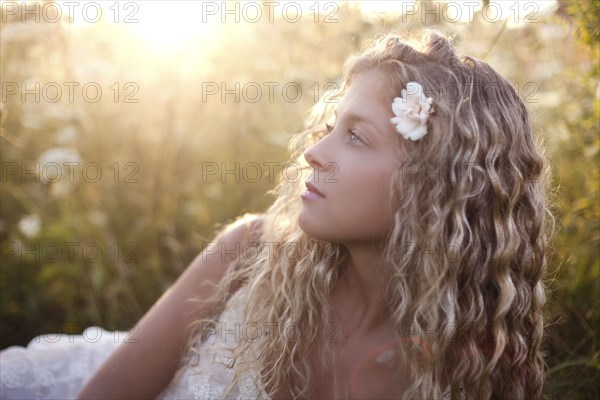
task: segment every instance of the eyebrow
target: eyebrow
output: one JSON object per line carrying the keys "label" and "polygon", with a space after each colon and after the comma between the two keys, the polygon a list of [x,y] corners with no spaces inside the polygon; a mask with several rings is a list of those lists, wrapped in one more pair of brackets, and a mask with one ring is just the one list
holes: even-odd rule
{"label": "eyebrow", "polygon": [[[369,124],[378,135],[381,139],[384,139],[385,137],[382,132],[375,124],[365,117],[358,114],[352,113],[348,113],[347,116],[350,120],[359,121],[365,122],[365,123]],[[335,118],[338,119],[338,113],[336,108],[334,111]]]}

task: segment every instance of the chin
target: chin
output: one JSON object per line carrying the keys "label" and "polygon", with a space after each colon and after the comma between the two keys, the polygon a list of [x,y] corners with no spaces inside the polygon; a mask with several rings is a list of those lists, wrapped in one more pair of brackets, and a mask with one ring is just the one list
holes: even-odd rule
{"label": "chin", "polygon": [[298,226],[304,233],[313,238],[319,240],[329,241],[330,239],[326,238],[323,234],[325,233],[318,225],[322,224],[316,224],[313,218],[308,217],[301,211],[298,216]]}
{"label": "chin", "polygon": [[299,228],[305,233],[310,236],[313,236],[312,230],[310,228],[310,223],[306,221],[306,216],[304,216],[304,212],[302,210],[298,215],[298,220],[297,220]]}

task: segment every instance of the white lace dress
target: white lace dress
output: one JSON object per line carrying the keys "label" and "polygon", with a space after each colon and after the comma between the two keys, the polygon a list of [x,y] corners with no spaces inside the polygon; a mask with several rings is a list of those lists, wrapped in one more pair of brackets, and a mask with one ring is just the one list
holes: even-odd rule
{"label": "white lace dress", "polygon": [[[34,338],[26,347],[16,346],[10,347],[0,352],[0,399],[76,399],[79,392],[87,381],[116,347],[126,339],[128,332],[109,331],[96,327],[90,327],[80,335],[45,335]],[[238,339],[234,334],[230,333],[223,335],[210,335],[207,341],[200,347],[196,365],[187,365],[179,370],[168,386],[155,398],[160,400],[179,399],[214,400],[221,398],[234,373],[228,366],[230,359],[227,350],[234,347]],[[260,385],[260,367],[257,363],[241,380],[225,399],[259,399],[270,400],[268,395],[263,391],[257,390]],[[246,292],[242,289],[231,298],[226,308],[219,318],[219,322],[229,327],[244,323],[242,313]],[[446,387],[443,398],[450,400],[450,387]]]}

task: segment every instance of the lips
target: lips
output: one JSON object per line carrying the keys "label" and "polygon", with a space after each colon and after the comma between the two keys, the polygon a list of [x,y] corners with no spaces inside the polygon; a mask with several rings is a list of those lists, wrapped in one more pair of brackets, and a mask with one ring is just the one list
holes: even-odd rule
{"label": "lips", "polygon": [[325,197],[316,187],[315,185],[310,182],[306,181],[308,182],[305,182],[307,189],[323,197]]}

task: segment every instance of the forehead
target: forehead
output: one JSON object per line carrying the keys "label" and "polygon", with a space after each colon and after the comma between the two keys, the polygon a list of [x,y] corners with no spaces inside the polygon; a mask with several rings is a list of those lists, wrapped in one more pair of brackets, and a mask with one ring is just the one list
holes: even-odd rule
{"label": "forehead", "polygon": [[351,77],[350,86],[342,98],[342,102],[346,101],[354,100],[358,97],[363,99],[374,105],[376,104],[384,108],[389,102],[390,106],[390,114],[391,112],[391,104],[393,101],[393,97],[389,86],[389,82],[386,82],[385,75],[379,70],[372,69],[367,71],[357,73]]}
{"label": "forehead", "polygon": [[362,72],[353,76],[349,87],[339,102],[336,112],[338,118],[346,116],[357,117],[364,120],[375,128],[379,134],[380,138],[386,141],[395,140],[396,136],[393,125],[390,120],[394,115],[391,107],[393,100],[389,87],[387,87],[384,75],[377,71],[373,71]]}

